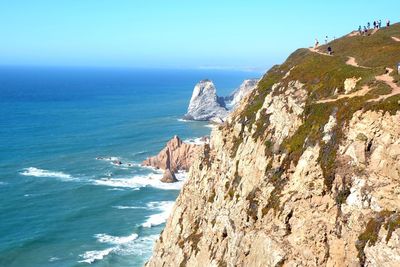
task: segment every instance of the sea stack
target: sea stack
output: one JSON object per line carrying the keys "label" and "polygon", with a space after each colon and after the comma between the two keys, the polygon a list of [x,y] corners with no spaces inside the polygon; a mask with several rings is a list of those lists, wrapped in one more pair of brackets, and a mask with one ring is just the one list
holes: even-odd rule
{"label": "sea stack", "polygon": [[174,173],[170,169],[166,169],[164,172],[163,176],[161,180],[161,182],[166,183],[173,183],[178,181]]}
{"label": "sea stack", "polygon": [[188,110],[183,119],[191,120],[204,121],[212,121],[218,123],[220,123],[224,121],[228,115],[228,111],[225,106],[225,103],[223,97],[218,97],[216,93],[216,89],[214,83],[210,80],[206,79],[199,82],[194,88],[192,96],[189,105]]}
{"label": "sea stack", "polygon": [[159,169],[165,170],[169,170],[173,172],[180,170],[188,171],[191,165],[202,146],[201,145],[191,144],[184,143],[179,137],[175,135],[166,145],[164,149],[160,151],[158,155],[148,158],[144,161],[142,163],[143,166],[150,166]]}

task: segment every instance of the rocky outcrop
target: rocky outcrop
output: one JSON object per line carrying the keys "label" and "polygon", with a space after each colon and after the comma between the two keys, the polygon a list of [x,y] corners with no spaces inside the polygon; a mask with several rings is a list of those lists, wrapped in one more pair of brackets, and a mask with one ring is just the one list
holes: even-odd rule
{"label": "rocky outcrop", "polygon": [[144,161],[142,163],[143,166],[150,166],[158,169],[169,170],[173,172],[177,172],[179,170],[183,170],[188,171],[194,160],[201,149],[201,145],[191,144],[184,143],[178,136],[174,136],[166,145],[164,149],[160,151],[158,155],[148,158]]}
{"label": "rocky outcrop", "polygon": [[170,169],[166,169],[164,172],[162,179],[160,181],[164,183],[173,183],[178,181],[174,173]]}
{"label": "rocky outcrop", "polygon": [[233,108],[237,107],[242,99],[255,89],[258,83],[259,79],[246,79],[248,80],[244,80],[240,87],[233,91],[231,95],[225,98],[225,102],[226,100],[232,108]]}
{"label": "rocky outcrop", "polygon": [[191,120],[206,121],[213,121],[218,123],[222,122],[227,118],[228,112],[225,106],[224,100],[222,97],[218,97],[216,93],[216,89],[212,81],[208,80],[202,80],[195,86],[189,105],[188,110],[183,119]]}
{"label": "rocky outcrop", "polygon": [[[213,129],[209,145],[201,147],[198,158],[193,162],[189,175],[163,231],[154,248],[154,253],[146,266],[400,266],[400,95],[394,95],[381,101],[371,101],[379,97],[380,90],[369,91],[354,97],[338,98],[326,103],[320,100],[334,97],[335,91],[356,90],[366,84],[380,86],[371,81],[383,68],[348,68],[341,50],[335,51],[334,57],[299,48],[283,65],[273,67],[260,81],[258,85],[239,105],[229,117],[226,123]],[[368,37],[377,42],[387,42],[379,48],[400,51],[400,47],[393,45],[390,39],[375,35]],[[376,60],[385,65],[393,64],[393,53],[386,57],[382,52]],[[365,53],[369,57],[363,59],[360,52],[360,61],[378,65],[371,58],[375,54]],[[363,43],[352,43],[351,49],[372,49]],[[339,40],[334,42],[344,42],[341,48],[346,50],[347,40]],[[362,77],[351,81],[352,77]]]}

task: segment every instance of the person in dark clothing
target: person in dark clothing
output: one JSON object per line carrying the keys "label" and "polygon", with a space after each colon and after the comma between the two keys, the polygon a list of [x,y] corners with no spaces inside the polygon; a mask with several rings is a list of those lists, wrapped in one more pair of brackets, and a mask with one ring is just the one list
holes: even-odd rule
{"label": "person in dark clothing", "polygon": [[333,53],[331,46],[328,46],[327,50],[329,55],[332,55]]}

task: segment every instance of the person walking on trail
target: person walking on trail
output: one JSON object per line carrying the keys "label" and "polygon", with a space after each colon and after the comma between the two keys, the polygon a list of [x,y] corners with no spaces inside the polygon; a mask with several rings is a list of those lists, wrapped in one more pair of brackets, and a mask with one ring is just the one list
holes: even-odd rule
{"label": "person walking on trail", "polygon": [[332,55],[333,53],[331,46],[328,46],[327,50],[329,55]]}
{"label": "person walking on trail", "polygon": [[364,26],[364,35],[368,35],[367,34],[368,31],[366,26]]}
{"label": "person walking on trail", "polygon": [[361,35],[362,33],[362,29],[361,24],[358,29],[359,34]]}
{"label": "person walking on trail", "polygon": [[386,26],[389,27],[390,25],[390,20],[387,20]]}
{"label": "person walking on trail", "polygon": [[314,48],[317,48],[319,46],[319,42],[317,38],[316,37],[315,42]]}
{"label": "person walking on trail", "polygon": [[379,26],[379,30],[381,28],[382,22],[383,21],[379,20],[378,24]]}
{"label": "person walking on trail", "polygon": [[373,28],[376,29],[377,25],[376,21],[374,21],[373,24]]}

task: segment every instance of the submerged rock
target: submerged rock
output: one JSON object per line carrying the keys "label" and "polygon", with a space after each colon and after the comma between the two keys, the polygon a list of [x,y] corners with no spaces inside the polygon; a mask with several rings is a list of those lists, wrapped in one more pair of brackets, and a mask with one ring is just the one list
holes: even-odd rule
{"label": "submerged rock", "polygon": [[224,121],[228,114],[228,110],[226,109],[224,100],[222,97],[218,97],[216,93],[216,89],[212,81],[208,80],[202,80],[195,86],[189,105],[188,110],[183,119],[191,120],[206,121],[214,121],[219,123]]}
{"label": "submerged rock", "polygon": [[173,183],[178,181],[174,173],[170,169],[166,169],[164,172],[163,176],[161,180],[161,182],[166,183]]}

